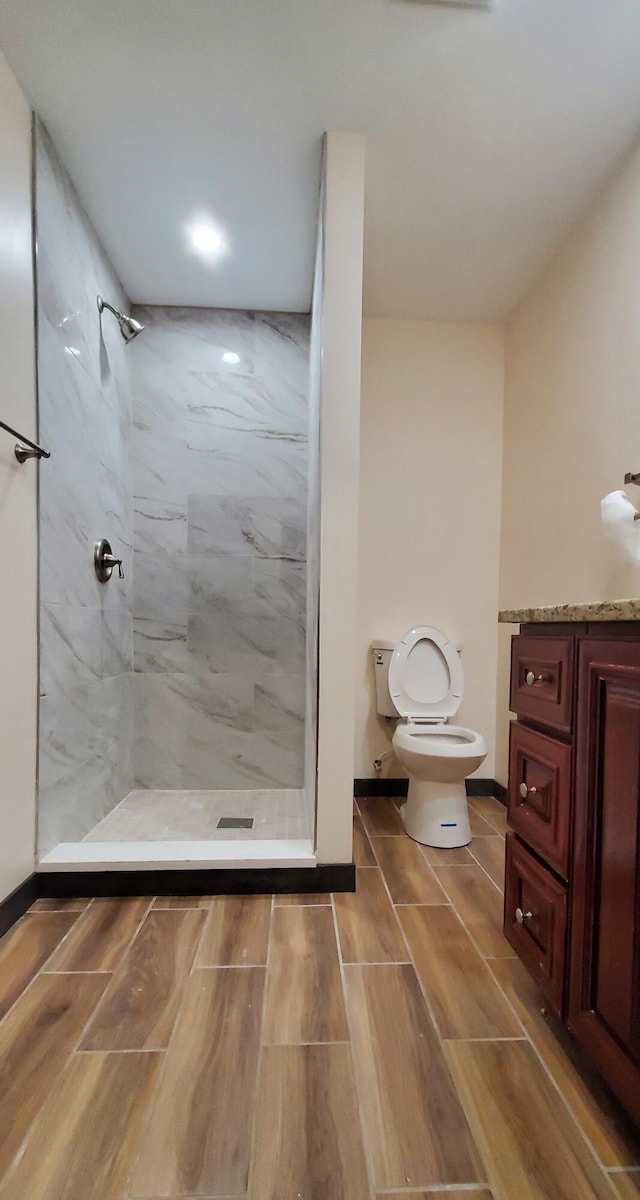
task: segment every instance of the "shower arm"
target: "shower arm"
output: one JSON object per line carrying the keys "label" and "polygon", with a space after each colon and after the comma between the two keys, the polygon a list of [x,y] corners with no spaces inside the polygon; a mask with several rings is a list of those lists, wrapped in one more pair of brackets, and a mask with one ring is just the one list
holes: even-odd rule
{"label": "shower arm", "polygon": [[118,318],[122,317],[124,315],[113,306],[107,301],[106,301],[100,296],[98,299],[98,309],[100,313],[105,309],[109,310],[112,314]]}

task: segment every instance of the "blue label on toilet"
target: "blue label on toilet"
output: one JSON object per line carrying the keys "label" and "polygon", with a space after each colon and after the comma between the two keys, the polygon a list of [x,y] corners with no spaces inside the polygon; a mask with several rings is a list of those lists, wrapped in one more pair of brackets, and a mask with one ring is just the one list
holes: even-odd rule
{"label": "blue label on toilet", "polygon": [[457,827],[457,822],[450,822],[448,823],[441,823],[441,827],[444,828],[453,827]]}

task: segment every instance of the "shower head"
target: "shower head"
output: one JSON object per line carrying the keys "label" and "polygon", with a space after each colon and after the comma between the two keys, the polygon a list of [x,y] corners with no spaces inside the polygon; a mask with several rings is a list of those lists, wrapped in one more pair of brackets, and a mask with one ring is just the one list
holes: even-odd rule
{"label": "shower head", "polygon": [[97,296],[97,306],[100,314],[106,309],[112,313],[117,319],[121,334],[124,340],[128,343],[146,328],[139,322],[130,316],[121,312],[104,300],[99,296]]}

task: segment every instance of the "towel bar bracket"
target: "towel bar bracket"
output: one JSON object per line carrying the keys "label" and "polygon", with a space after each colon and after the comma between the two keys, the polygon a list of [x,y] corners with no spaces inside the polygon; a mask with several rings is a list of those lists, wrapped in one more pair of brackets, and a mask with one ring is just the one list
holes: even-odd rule
{"label": "towel bar bracket", "polygon": [[0,427],[14,437],[18,439],[14,449],[15,456],[19,463],[23,463],[29,459],[50,458],[50,453],[47,449],[23,435],[4,422],[0,420]]}

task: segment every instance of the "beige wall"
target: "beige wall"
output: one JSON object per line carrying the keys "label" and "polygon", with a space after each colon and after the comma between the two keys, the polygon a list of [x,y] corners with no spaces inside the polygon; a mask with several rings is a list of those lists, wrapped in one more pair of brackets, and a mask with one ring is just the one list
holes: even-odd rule
{"label": "beige wall", "polygon": [[[414,623],[431,623],[464,646],[465,695],[456,720],[484,734],[490,752],[478,775],[491,778],[494,768],[497,627],[503,391],[503,332],[500,326],[366,319],[363,327],[359,566],[355,777],[373,777],[373,758],[389,747],[394,727],[376,716],[373,671],[369,647],[374,636],[396,639]],[[385,774],[402,774],[395,758],[385,765]]]}
{"label": "beige wall", "polygon": [[356,613],[358,530],[358,491],[365,154],[365,138],[354,134],[328,133],[325,146],[322,237],[319,242],[315,296],[321,314],[315,312],[312,339],[312,389],[318,389],[321,409],[320,436],[320,559],[317,830],[317,856],[320,863],[352,861],[352,753],[355,705],[354,652]]}
{"label": "beige wall", "polygon": [[[507,326],[500,607],[526,606],[640,595],[640,567],[627,564],[601,534],[599,501],[607,492],[622,487],[626,470],[640,471],[640,145],[511,316]],[[508,637],[503,635],[500,669],[501,687],[508,672]],[[506,720],[503,700],[499,714],[502,747]],[[628,488],[629,497],[640,506],[640,489]],[[505,775],[504,751],[498,771]]]}
{"label": "beige wall", "polygon": [[[36,672],[37,620],[36,464],[31,461],[19,466],[12,451],[16,441],[0,429],[0,546],[2,550],[2,584],[0,588],[0,665],[2,684],[0,691],[0,899],[5,897],[32,872],[34,865],[37,676]],[[30,110],[4,60],[0,54],[0,346],[2,419],[30,437],[35,431],[34,350],[30,197]]]}

